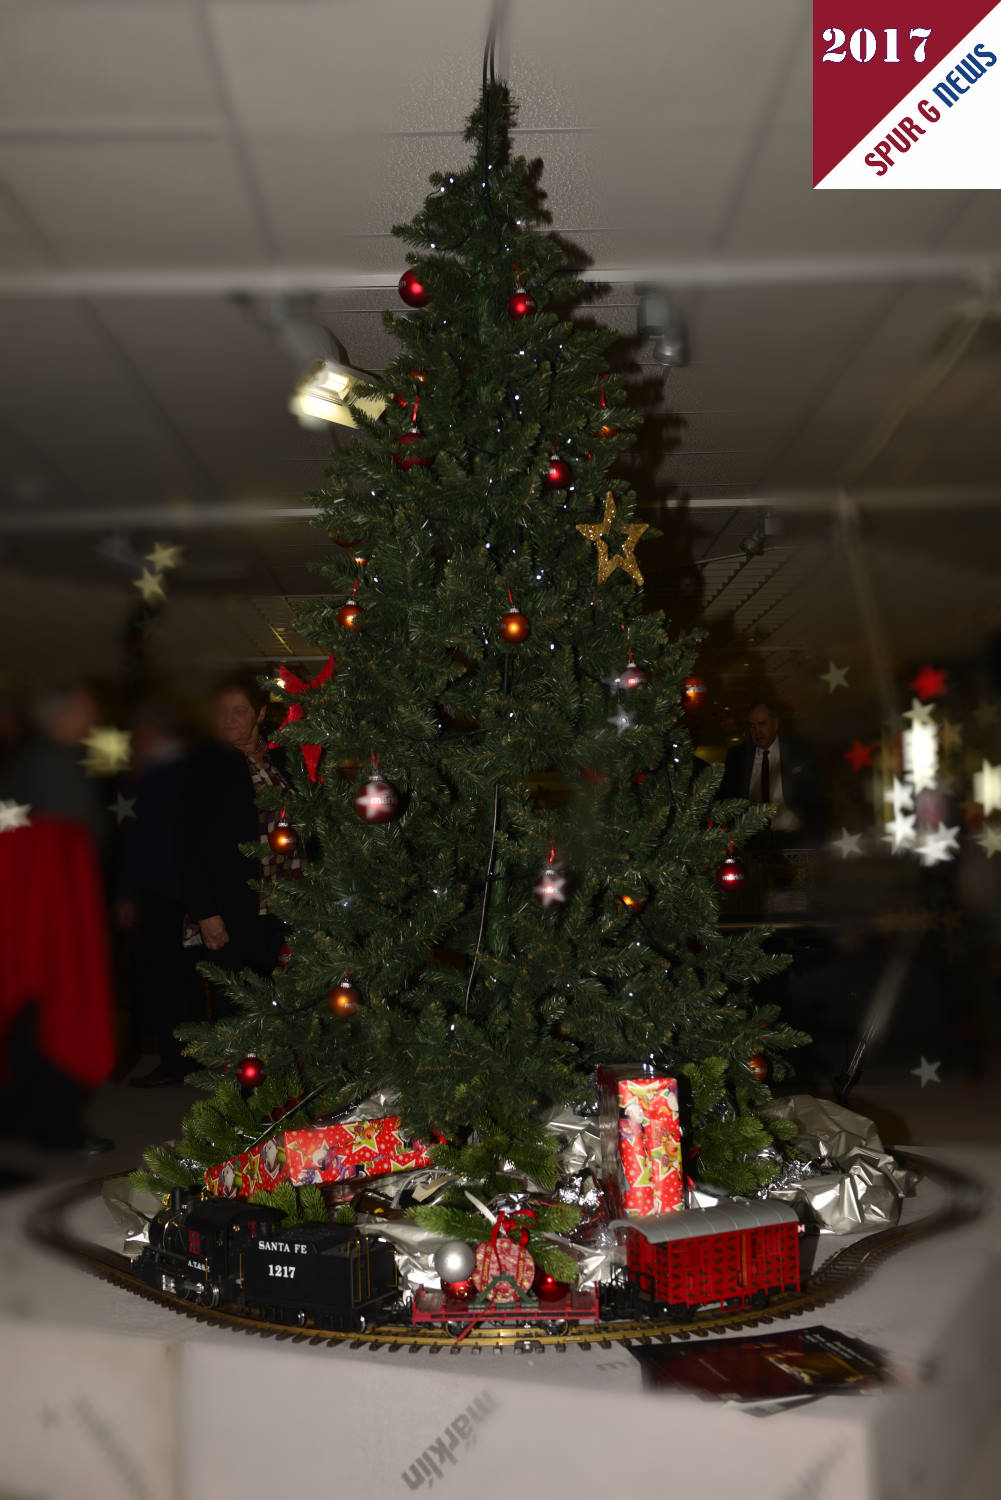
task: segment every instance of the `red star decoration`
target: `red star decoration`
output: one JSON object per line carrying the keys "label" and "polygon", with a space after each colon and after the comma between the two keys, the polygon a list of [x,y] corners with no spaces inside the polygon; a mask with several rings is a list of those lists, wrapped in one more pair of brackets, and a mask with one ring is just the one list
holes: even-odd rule
{"label": "red star decoration", "polygon": [[946,669],[939,669],[927,664],[922,666],[909,685],[914,691],[922,702],[928,701],[945,695],[947,674]]}
{"label": "red star decoration", "polygon": [[862,744],[855,738],[850,749],[844,753],[843,758],[850,762],[853,771],[857,773],[864,767],[872,768],[875,744]]}

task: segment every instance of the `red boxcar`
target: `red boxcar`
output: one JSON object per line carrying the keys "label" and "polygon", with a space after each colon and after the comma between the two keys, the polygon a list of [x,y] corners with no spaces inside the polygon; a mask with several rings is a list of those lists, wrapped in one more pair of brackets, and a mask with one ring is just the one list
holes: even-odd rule
{"label": "red boxcar", "polygon": [[728,1203],[711,1208],[613,1221],[613,1227],[624,1232],[628,1281],[639,1301],[678,1310],[706,1304],[764,1302],[770,1294],[800,1289],[799,1238],[802,1228],[793,1209],[781,1201],[765,1200],[746,1204]]}

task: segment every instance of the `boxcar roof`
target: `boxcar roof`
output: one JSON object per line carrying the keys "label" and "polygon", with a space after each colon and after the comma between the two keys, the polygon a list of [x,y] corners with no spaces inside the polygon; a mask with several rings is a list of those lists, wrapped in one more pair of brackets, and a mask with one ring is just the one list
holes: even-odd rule
{"label": "boxcar roof", "polygon": [[776,1200],[763,1200],[750,1203],[723,1203],[709,1209],[696,1209],[665,1214],[615,1219],[610,1227],[636,1230],[652,1244],[788,1223],[798,1222],[798,1216],[789,1204]]}

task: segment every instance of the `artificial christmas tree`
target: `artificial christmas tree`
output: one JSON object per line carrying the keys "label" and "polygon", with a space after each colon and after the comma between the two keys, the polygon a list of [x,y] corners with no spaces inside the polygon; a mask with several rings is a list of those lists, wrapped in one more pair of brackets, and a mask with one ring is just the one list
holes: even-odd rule
{"label": "artificial christmas tree", "polygon": [[[187,1030],[188,1050],[217,1099],[191,1119],[175,1152],[152,1152],[143,1183],[166,1188],[266,1139],[269,1122],[218,1071],[250,1055],[296,1099],[295,1125],[343,1110],[375,1091],[392,1097],[403,1128],[488,1198],[527,1180],[543,1190],[556,1183],[555,1137],[539,1123],[545,1109],[585,1095],[599,1063],[688,1079],[688,1167],[732,1190],[754,1190],[778,1170],[764,1150],[786,1126],[764,1123],[754,1110],[769,1097],[746,1060],[766,1055],[776,1078],[797,1037],[770,1007],[754,1007],[752,985],[782,967],[754,934],[719,931],[716,871],[731,848],[763,825],[761,809],[714,802],[717,772],[695,777],[683,701],[697,638],[673,639],[663,619],[644,610],[635,494],[616,470],[641,417],[628,405],[624,380],[605,367],[613,333],[571,321],[581,288],[559,243],[541,231],[537,168],[508,154],[514,110],[505,88],[488,82],[466,132],[474,156],[465,170],[433,176],[431,193],[413,221],[394,232],[413,248],[400,291],[414,312],[385,317],[402,350],[370,389],[387,403],[380,420],[356,410],[357,436],[334,456],[318,505],[320,531],[358,539],[366,564],[340,551],[318,560],[330,594],[303,609],[302,627],[337,666],[308,687],[290,673],[276,687],[292,708],[279,739],[314,750],[282,809],[310,855],[303,878],[278,886],[272,909],[289,923],[289,957],[272,978],[216,976],[237,1003],[233,1014]],[[538,1200],[524,1238],[541,1276],[568,1277],[574,1266],[542,1236],[572,1227],[576,1209]],[[423,1210],[423,1221],[459,1239],[488,1243],[492,1225],[459,1198]],[[556,774],[567,795],[542,799],[532,788],[540,771]],[[350,974],[351,1006],[330,1004]]]}

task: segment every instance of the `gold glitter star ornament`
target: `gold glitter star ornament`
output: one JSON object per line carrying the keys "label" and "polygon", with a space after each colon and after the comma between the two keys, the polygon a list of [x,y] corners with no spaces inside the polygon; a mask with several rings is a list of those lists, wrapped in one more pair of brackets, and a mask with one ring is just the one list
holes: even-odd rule
{"label": "gold glitter star ornament", "polygon": [[131,737],[128,731],[122,731],[110,726],[101,726],[94,729],[82,742],[87,752],[83,763],[87,773],[96,776],[112,775],[129,767],[131,755]]}
{"label": "gold glitter star ornament", "polygon": [[620,553],[610,556],[607,541],[616,519],[616,504],[612,492],[608,491],[605,498],[604,514],[600,523],[578,524],[576,528],[586,539],[596,546],[598,557],[598,581],[599,585],[608,579],[616,569],[620,568],[629,575],[637,586],[642,586],[644,579],[635,555],[635,548],[643,534],[649,528],[646,523],[625,525],[626,540]]}
{"label": "gold glitter star ornament", "polygon": [[176,567],[181,563],[184,549],[180,546],[170,544],[157,541],[150,554],[147,554],[145,560],[150,563],[154,574],[161,574],[166,570]]}
{"label": "gold glitter star ornament", "polygon": [[163,579],[161,574],[152,572],[147,569],[143,569],[139,578],[133,580],[133,584],[140,592],[144,602],[148,604],[164,602],[167,598],[163,585]]}

